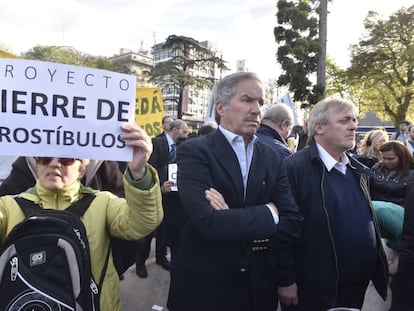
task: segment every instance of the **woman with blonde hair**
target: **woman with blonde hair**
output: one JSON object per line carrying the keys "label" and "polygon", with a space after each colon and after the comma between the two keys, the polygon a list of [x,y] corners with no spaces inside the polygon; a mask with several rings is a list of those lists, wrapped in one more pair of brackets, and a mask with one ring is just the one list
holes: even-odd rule
{"label": "woman with blonde hair", "polygon": [[361,143],[358,155],[354,156],[357,160],[365,165],[370,168],[379,161],[381,154],[379,148],[385,143],[389,141],[389,138],[388,134],[384,128],[377,128],[373,129],[366,133]]}

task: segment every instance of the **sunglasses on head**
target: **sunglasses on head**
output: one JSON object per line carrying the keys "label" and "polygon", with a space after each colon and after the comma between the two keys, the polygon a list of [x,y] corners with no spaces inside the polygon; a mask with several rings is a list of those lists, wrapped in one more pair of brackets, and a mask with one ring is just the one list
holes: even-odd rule
{"label": "sunglasses on head", "polygon": [[[64,166],[69,166],[73,164],[76,160],[80,160],[81,159],[73,158],[57,158],[59,163]],[[43,165],[47,165],[51,163],[54,158],[52,157],[37,157],[35,158],[37,162],[37,163]]]}

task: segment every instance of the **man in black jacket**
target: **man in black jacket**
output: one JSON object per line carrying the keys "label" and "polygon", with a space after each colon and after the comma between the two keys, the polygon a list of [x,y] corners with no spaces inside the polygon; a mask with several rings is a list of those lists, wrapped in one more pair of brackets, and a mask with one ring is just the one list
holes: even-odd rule
{"label": "man in black jacket", "polygon": [[308,133],[311,140],[311,145],[285,160],[288,167],[288,175],[294,197],[304,217],[304,227],[301,238],[294,250],[294,266],[284,270],[291,273],[287,275],[292,285],[278,289],[283,310],[322,311],[335,307],[362,308],[366,288],[371,280],[384,301],[387,295],[388,270],[377,224],[374,217],[369,191],[367,172],[363,166],[345,153],[353,148],[357,121],[357,109],[354,104],[340,99],[327,98],[314,106],[308,121]]}
{"label": "man in black jacket", "polygon": [[296,240],[300,234],[301,216],[290,192],[285,166],[281,157],[268,146],[257,141],[255,134],[259,125],[263,100],[263,85],[255,73],[241,72],[224,77],[217,85],[215,97],[216,118],[220,127],[212,133],[182,142],[177,151],[178,175],[177,180],[180,199],[188,218],[180,236],[180,246],[175,255],[171,272],[171,280],[167,308],[172,311],[227,311],[231,310],[246,311],[273,311],[277,309],[276,284],[280,284],[276,273],[277,267],[276,254],[280,253],[276,243],[289,244]]}
{"label": "man in black jacket", "polygon": [[414,270],[414,184],[409,184],[407,191],[404,220],[402,237],[403,243],[403,247],[399,254],[398,270],[391,283],[392,295],[392,302],[390,311],[410,311],[414,310],[414,284],[413,280]]}
{"label": "man in black jacket", "polygon": [[[188,127],[185,121],[178,119],[170,123],[170,128],[164,136],[154,138],[152,141],[153,145],[153,152],[148,162],[156,168],[160,179],[161,188],[163,193],[167,193],[165,189],[170,186],[164,184],[168,179],[168,164],[177,162],[175,152],[177,140],[187,138],[188,134]],[[166,238],[165,225],[166,217],[164,219],[156,230],[146,237],[138,241],[137,246],[136,273],[139,278],[146,278],[148,275],[146,268],[145,263],[149,256],[152,237],[156,237],[156,248],[155,252],[156,258],[156,263],[166,270],[170,270],[170,263],[166,257],[167,253],[167,242]],[[165,197],[163,196],[163,207],[165,211]]]}

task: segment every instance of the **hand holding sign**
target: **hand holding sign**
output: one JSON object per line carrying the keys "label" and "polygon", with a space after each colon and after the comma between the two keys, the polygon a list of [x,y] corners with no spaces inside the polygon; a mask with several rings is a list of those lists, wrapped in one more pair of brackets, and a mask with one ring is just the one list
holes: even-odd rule
{"label": "hand holding sign", "polygon": [[129,163],[129,167],[131,174],[134,179],[139,179],[143,177],[145,173],[145,166],[153,150],[153,146],[150,138],[142,128],[135,124],[129,123],[125,123],[120,127],[126,132],[123,134],[121,134],[121,138],[126,142],[127,146],[133,147],[133,160]]}

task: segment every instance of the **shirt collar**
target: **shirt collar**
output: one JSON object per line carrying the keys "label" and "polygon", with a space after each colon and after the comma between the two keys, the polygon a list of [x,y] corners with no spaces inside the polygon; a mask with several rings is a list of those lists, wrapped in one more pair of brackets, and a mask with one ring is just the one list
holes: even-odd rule
{"label": "shirt collar", "polygon": [[334,167],[338,170],[344,174],[346,173],[346,168],[349,163],[349,160],[347,156],[343,153],[341,156],[341,161],[339,162],[334,159],[320,144],[316,143],[316,144],[321,161],[323,162],[325,166],[329,173]]}
{"label": "shirt collar", "polygon": [[[226,129],[219,125],[219,128],[221,132],[222,132],[226,139],[231,145],[236,141],[241,139],[243,142],[243,137],[232,132]],[[250,144],[254,144],[257,140],[258,139],[256,135],[253,135],[250,140],[249,143]]]}
{"label": "shirt collar", "polygon": [[175,143],[171,137],[167,132],[166,135],[166,136],[169,148],[172,144],[176,144]]}

